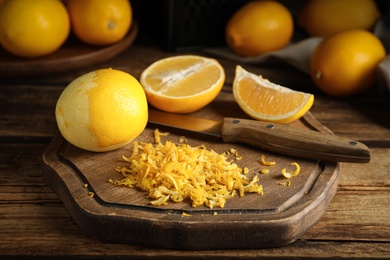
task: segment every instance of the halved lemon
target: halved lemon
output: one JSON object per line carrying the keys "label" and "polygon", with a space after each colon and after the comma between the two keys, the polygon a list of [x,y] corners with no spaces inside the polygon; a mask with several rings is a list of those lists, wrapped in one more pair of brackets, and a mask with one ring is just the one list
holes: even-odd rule
{"label": "halved lemon", "polygon": [[193,55],[180,55],[159,60],[147,67],[142,73],[140,78],[140,82],[144,89],[149,103],[156,108],[165,111],[175,113],[188,113],[193,112],[202,108],[214,100],[221,90],[225,80],[225,73],[223,68],[217,60],[205,57]]}
{"label": "halved lemon", "polygon": [[237,66],[233,83],[233,93],[236,101],[243,111],[254,119],[272,122],[283,123],[289,123],[300,118],[310,109],[314,102],[314,95],[293,90],[274,83],[262,77],[244,70],[241,66]]}

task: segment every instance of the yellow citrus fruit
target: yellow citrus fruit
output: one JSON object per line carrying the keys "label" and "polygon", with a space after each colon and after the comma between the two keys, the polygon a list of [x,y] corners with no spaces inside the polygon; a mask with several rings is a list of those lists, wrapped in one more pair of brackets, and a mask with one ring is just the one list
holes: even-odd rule
{"label": "yellow citrus fruit", "polygon": [[352,29],[362,29],[371,30],[380,16],[380,13],[374,0],[309,0],[298,13],[298,24],[304,28],[311,36],[327,37],[334,33],[345,30]]}
{"label": "yellow citrus fruit", "polygon": [[233,83],[233,95],[238,104],[244,112],[253,118],[258,120],[281,123],[289,123],[300,118],[310,109],[314,102],[314,95],[307,93],[296,91],[269,81],[261,76],[256,75],[245,70],[241,67],[237,66]]}
{"label": "yellow citrus fruit", "polygon": [[337,96],[347,96],[356,94],[364,91],[373,86],[376,80],[376,70],[378,65],[386,56],[386,52],[384,47],[380,40],[373,34],[365,30],[347,30],[335,34],[324,39],[317,47],[312,54],[310,62],[310,74],[315,84],[324,92],[330,95]]}
{"label": "yellow citrus fruit", "polygon": [[70,143],[80,148],[91,151],[100,152],[113,150],[122,147],[130,142],[140,134],[144,129],[147,123],[148,117],[148,109],[146,97],[143,89],[139,82],[131,75],[122,71],[111,69],[102,69],[87,73],[75,79],[64,89],[59,98],[56,105],[55,114],[58,127],[64,138]]}
{"label": "yellow citrus fruit", "polygon": [[61,47],[69,35],[70,29],[70,22],[68,13],[63,3],[59,0],[13,0],[4,2],[0,9],[0,41],[2,46],[11,53],[18,56],[32,58],[46,55],[52,53]]}
{"label": "yellow citrus fruit", "polygon": [[132,8],[129,0],[112,0],[108,1],[96,0],[68,0],[67,5],[70,15],[72,24],[72,28],[76,36],[85,43],[93,45],[107,45],[115,43],[124,38],[132,24]]}
{"label": "yellow citrus fruit", "polygon": [[285,6],[278,2],[274,1],[252,1],[240,8],[229,20],[226,27],[226,43],[233,51],[242,56],[255,56],[263,53],[281,49],[289,43],[292,37],[294,29],[294,25],[293,18],[290,12]]}
{"label": "yellow citrus fruit", "polygon": [[214,100],[221,90],[225,80],[225,73],[223,68],[217,60],[200,56],[192,55],[180,55],[163,59],[155,62],[145,69],[141,75],[140,81],[145,90],[147,98],[150,104],[157,108],[168,112],[179,113],[186,113],[193,112],[202,108]]}

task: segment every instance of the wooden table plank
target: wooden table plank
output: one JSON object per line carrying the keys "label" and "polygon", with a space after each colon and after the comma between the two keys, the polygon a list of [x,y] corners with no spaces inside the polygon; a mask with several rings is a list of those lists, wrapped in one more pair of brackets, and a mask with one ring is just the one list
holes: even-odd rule
{"label": "wooden table plank", "polygon": [[[232,259],[255,258],[270,259],[293,258],[316,258],[327,259],[335,257],[356,258],[360,259],[364,257],[385,259],[390,255],[389,243],[375,242],[364,243],[364,241],[331,241],[312,240],[309,236],[288,246],[257,250],[221,250],[199,251],[187,251],[147,248],[130,245],[97,240],[82,233],[72,221],[65,208],[60,205],[50,204],[39,205],[33,204],[23,204],[7,206],[6,219],[0,223],[2,230],[0,234],[0,255],[16,256],[67,257],[73,256],[86,258],[91,257],[106,259],[110,257],[129,257],[142,258],[146,257],[158,259],[169,259],[186,257],[190,259],[210,259],[217,258]],[[3,205],[0,205],[0,210],[4,209]]]}
{"label": "wooden table plank", "polygon": [[[316,99],[311,111],[318,120],[338,135],[366,142],[371,149],[372,158],[369,164],[358,164],[342,163],[338,190],[324,215],[317,224],[310,228],[300,240],[288,246],[277,248],[254,250],[181,251],[147,248],[124,244],[102,241],[86,236],[72,220],[69,213],[55,194],[45,185],[41,176],[41,157],[49,142],[57,130],[54,115],[55,103],[63,88],[77,76],[98,68],[111,67],[124,70],[138,77],[149,64],[158,59],[176,54],[145,46],[135,46],[126,51],[121,57],[75,72],[58,75],[47,75],[43,78],[8,80],[0,79],[0,254],[0,258],[8,256],[17,258],[39,256],[52,258],[72,256],[82,258],[126,258],[142,259],[146,256],[158,259],[173,259],[177,258],[198,259],[227,259],[260,258],[265,259],[298,258],[369,258],[388,259],[390,255],[390,174],[390,122],[387,115],[390,110],[390,96],[365,96],[337,99],[318,93],[306,75],[282,64],[259,66],[247,66],[248,70],[260,74],[280,84],[315,93]],[[226,60],[220,60],[228,72],[224,91],[220,98],[225,98],[230,91],[236,63]],[[223,109],[216,104],[216,113],[225,113]],[[197,115],[204,116],[201,110]],[[243,112],[234,112],[239,116]]]}
{"label": "wooden table plank", "polygon": [[378,191],[374,192],[370,191],[363,192],[349,191],[338,191],[329,206],[325,214],[318,223],[306,232],[302,239],[314,240],[318,240],[358,241],[376,241],[390,243],[390,215],[387,213],[390,212],[390,197],[388,191]]}
{"label": "wooden table plank", "polygon": [[316,99],[311,111],[319,121],[335,133],[341,136],[352,138],[366,143],[367,145],[375,147],[390,147],[390,122],[388,113],[390,110],[390,100],[389,96],[362,96],[350,98],[337,99],[320,95],[316,95]]}
{"label": "wooden table plank", "polygon": [[[128,253],[135,257],[156,253],[156,257],[161,254],[167,257],[174,257],[183,254],[189,257],[214,257],[228,255],[223,251],[202,251],[202,253],[144,248],[101,241],[88,237],[75,225],[66,209],[55,195],[43,183],[40,173],[40,155],[45,148],[46,144],[1,144],[0,149],[0,164],[2,168],[0,175],[1,182],[0,189],[0,210],[2,218],[0,222],[0,242],[0,254],[18,255],[22,254],[37,254],[43,256],[53,256],[53,252],[66,255],[97,255],[103,249],[106,255],[117,256]],[[286,247],[260,250],[229,250],[229,256],[261,256],[270,257],[274,255],[290,257],[293,252],[299,253],[303,257],[313,256],[317,251],[325,258],[339,255],[348,256],[360,255],[358,256],[383,257],[390,252],[390,214],[390,207],[388,190],[383,191],[381,185],[376,192],[356,190],[339,190],[329,206],[324,216],[316,225],[309,229],[299,241]],[[350,178],[341,178],[341,186],[356,186],[356,183],[364,184],[368,177],[363,174],[358,174]],[[345,166],[345,176],[366,168],[369,164],[354,164],[354,171]],[[389,155],[382,149],[373,149],[373,157],[380,161],[380,157]],[[371,173],[380,175],[381,167]],[[375,252],[370,251],[371,246],[377,247]],[[389,183],[389,177],[383,181]],[[365,245],[363,241],[371,241]],[[340,243],[333,243],[336,239]],[[90,245],[86,249],[85,244]]]}
{"label": "wooden table plank", "polygon": [[[360,97],[352,99],[335,99],[319,94],[316,98],[315,102],[311,110],[312,114],[324,125],[338,135],[363,142],[370,146],[377,147],[390,147],[390,121],[387,114],[382,111],[390,111],[390,97],[365,97],[363,103],[363,98]],[[1,86],[0,91],[0,110],[5,112],[0,115],[0,121],[2,126],[0,129],[0,138],[5,137],[52,137],[57,130],[55,121],[54,112],[56,102],[63,89],[66,86],[48,85],[33,86],[21,84],[23,85],[11,85]],[[234,112],[236,116],[246,116],[238,107],[227,89],[223,91],[216,101],[217,105],[219,100],[231,99],[231,102],[237,109],[226,110],[226,107],[215,107],[216,111],[231,115],[230,111],[241,111],[240,113]],[[357,107],[361,103],[368,104],[363,107]],[[198,115],[208,115],[198,111]]]}
{"label": "wooden table plank", "polygon": [[339,190],[352,191],[366,191],[373,190],[390,191],[390,159],[390,150],[386,148],[370,148],[371,154],[371,160],[368,164],[363,164],[343,163],[339,180]]}

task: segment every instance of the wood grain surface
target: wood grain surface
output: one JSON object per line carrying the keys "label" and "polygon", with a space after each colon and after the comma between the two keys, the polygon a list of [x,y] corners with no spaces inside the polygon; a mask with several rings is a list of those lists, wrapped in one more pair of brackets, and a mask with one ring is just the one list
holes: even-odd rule
{"label": "wood grain surface", "polygon": [[[60,134],[57,134],[43,156],[44,166],[43,176],[47,185],[53,189],[65,204],[77,224],[88,234],[96,236],[104,240],[118,241],[164,248],[186,249],[257,248],[286,245],[300,238],[306,230],[316,223],[323,215],[328,204],[336,192],[340,164],[336,163],[297,158],[239,144],[224,143],[219,140],[209,140],[197,135],[160,127],[159,131],[171,133],[166,137],[162,137],[162,141],[168,140],[178,144],[181,136],[185,135],[188,145],[195,146],[203,144],[209,149],[222,153],[234,147],[243,159],[235,162],[242,168],[249,167],[248,177],[252,179],[254,175],[258,175],[265,195],[247,194],[242,197],[236,196],[228,200],[224,208],[215,207],[211,209],[205,206],[193,208],[188,200],[177,203],[170,201],[166,206],[152,206],[145,191],[115,186],[107,180],[119,180],[123,177],[114,170],[117,165],[124,166],[128,164],[122,161],[122,155],[129,156],[132,150],[132,143],[120,149],[104,153],[89,152],[78,148],[65,141]],[[330,135],[329,130],[322,126],[309,112],[300,120],[290,125],[299,129],[310,128]],[[288,181],[281,173],[282,168],[293,169],[292,162],[297,162],[301,168],[300,175],[290,179],[291,186],[281,186]],[[154,143],[153,132],[155,127],[149,125],[135,141]],[[270,174],[258,174],[261,167],[260,159],[263,154],[269,161],[275,161],[276,165],[270,168]],[[215,101],[221,107],[232,101],[232,94],[222,93]],[[204,108],[202,113],[213,114],[215,106],[211,105]],[[182,213],[191,215],[183,218]],[[88,192],[93,192],[94,196],[90,197]]]}
{"label": "wood grain surface", "polygon": [[[70,213],[58,196],[46,185],[42,177],[42,157],[57,130],[54,114],[55,104],[63,88],[76,77],[95,69],[110,67],[126,71],[138,78],[144,68],[156,60],[177,54],[163,51],[155,46],[135,44],[118,56],[110,60],[74,71],[60,74],[48,74],[38,78],[20,78],[6,79],[0,76],[0,259],[29,259],[33,258],[54,259],[247,259],[389,259],[390,251],[390,176],[389,172],[390,144],[390,123],[389,119],[390,99],[388,95],[368,94],[340,99],[329,97],[318,92],[311,82],[309,76],[282,63],[245,66],[248,70],[263,76],[277,83],[299,90],[315,93],[315,102],[310,111],[320,123],[337,135],[360,141],[368,145],[371,152],[371,162],[364,164],[342,163],[338,180],[337,191],[320,220],[309,228],[297,241],[285,246],[259,249],[177,250],[103,240],[86,234],[74,221]],[[197,112],[195,116],[217,118],[228,114],[235,117],[243,116],[237,106],[229,100],[228,109],[218,106],[221,100],[212,104],[212,113]],[[222,97],[230,93],[236,63],[229,60],[221,59],[226,72],[226,80]],[[191,54],[202,54],[200,51]]]}

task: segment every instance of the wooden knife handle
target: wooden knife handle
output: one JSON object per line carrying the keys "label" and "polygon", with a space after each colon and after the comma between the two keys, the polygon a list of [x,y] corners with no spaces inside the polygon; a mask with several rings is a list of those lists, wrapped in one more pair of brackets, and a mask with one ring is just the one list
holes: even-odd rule
{"label": "wooden knife handle", "polygon": [[278,153],[290,156],[294,156],[303,158],[337,162],[343,162],[366,163],[370,161],[370,151],[368,147],[362,143],[333,135],[310,130],[293,127],[286,125],[264,122],[255,120],[251,120],[232,118],[225,118],[222,125],[223,142],[238,142],[247,144]]}

